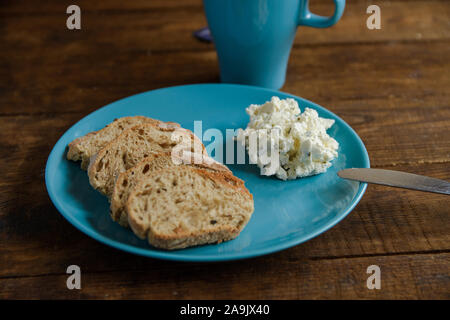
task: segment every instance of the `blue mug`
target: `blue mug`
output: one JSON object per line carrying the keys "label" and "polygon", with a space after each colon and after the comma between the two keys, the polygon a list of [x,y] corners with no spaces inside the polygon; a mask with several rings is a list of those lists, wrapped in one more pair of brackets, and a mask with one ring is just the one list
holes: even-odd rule
{"label": "blue mug", "polygon": [[206,15],[218,56],[221,78],[221,82],[246,84],[276,89],[281,88],[285,82],[286,70],[291,48],[295,37],[297,26],[301,25],[319,28],[324,28],[332,26],[339,20],[343,13],[345,5],[345,0],[334,0],[335,6],[334,16],[324,17],[313,14],[309,11],[308,0],[203,0]]}

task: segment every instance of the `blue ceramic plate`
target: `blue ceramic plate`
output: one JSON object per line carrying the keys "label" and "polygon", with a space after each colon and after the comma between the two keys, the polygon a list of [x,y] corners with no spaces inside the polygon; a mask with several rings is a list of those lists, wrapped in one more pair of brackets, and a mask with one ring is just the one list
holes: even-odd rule
{"label": "blue ceramic plate", "polygon": [[[336,174],[338,170],[354,167],[369,167],[368,154],[360,138],[344,121],[326,109],[304,99],[276,91],[250,86],[215,84],[204,84],[173,87],[147,92],[129,97],[110,104],[85,117],[65,132],[54,147],[47,162],[45,176],[48,193],[55,206],[68,221],[84,233],[101,242],[124,251],[155,258],[189,261],[218,261],[248,258],[271,253],[297,245],[320,234],[333,226],[345,217],[360,200],[366,188],[366,184],[341,179]],[[202,120],[203,133],[209,128],[218,128],[225,134],[225,129],[244,128],[249,119],[244,109],[251,103],[262,104],[274,95],[284,98],[290,97],[297,100],[302,111],[307,107],[316,109],[320,116],[337,120],[328,133],[340,143],[338,157],[326,173],[306,178],[284,182],[275,178],[260,176],[256,165],[229,165],[234,174],[243,180],[254,197],[255,210],[250,221],[237,239],[217,245],[209,245],[175,251],[164,251],[156,249],[134,236],[131,230],[123,228],[110,219],[108,200],[91,188],[85,171],[81,170],[79,164],[66,160],[66,146],[74,139],[91,131],[97,130],[119,117],[134,115],[143,115],[167,121],[174,121],[193,131],[195,120]],[[206,147],[212,142],[204,141]]]}

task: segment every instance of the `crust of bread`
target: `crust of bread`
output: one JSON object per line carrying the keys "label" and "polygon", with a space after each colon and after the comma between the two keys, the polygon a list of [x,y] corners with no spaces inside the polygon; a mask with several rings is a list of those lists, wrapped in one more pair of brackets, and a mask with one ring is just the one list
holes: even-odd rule
{"label": "crust of bread", "polygon": [[211,244],[216,244],[235,239],[239,235],[241,230],[237,228],[222,226],[224,227],[218,228],[212,228],[209,230],[202,233],[192,234],[182,233],[184,234],[179,234],[175,237],[156,236],[150,232],[148,235],[148,240],[150,244],[158,248],[169,250],[174,250],[181,249],[198,245]]}
{"label": "crust of bread", "polygon": [[253,199],[253,196],[245,186],[245,185],[244,181],[230,174],[221,172],[216,172],[208,171],[200,169],[193,168],[193,170],[197,171],[199,174],[204,176],[216,182],[218,182],[234,189],[246,195],[252,199]]}

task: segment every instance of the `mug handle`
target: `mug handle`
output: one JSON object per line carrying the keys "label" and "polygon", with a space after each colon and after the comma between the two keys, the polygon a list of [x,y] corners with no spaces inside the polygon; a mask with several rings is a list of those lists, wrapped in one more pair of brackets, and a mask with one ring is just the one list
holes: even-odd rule
{"label": "mug handle", "polygon": [[335,11],[333,16],[327,17],[322,16],[311,13],[309,9],[309,0],[305,0],[301,9],[300,10],[300,16],[299,20],[298,25],[307,26],[318,28],[326,28],[336,24],[341,17],[343,13],[345,6],[345,0],[334,0],[335,6]]}

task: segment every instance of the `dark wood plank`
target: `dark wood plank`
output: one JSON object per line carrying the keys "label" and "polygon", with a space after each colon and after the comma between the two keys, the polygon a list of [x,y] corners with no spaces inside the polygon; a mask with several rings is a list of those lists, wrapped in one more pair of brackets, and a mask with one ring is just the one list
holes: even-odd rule
{"label": "dark wood plank", "polygon": [[330,101],[345,99],[360,100],[364,99],[402,97],[409,100],[422,99],[426,96],[432,96],[436,98],[449,95],[448,86],[450,82],[450,73],[443,71],[450,67],[448,57],[450,44],[438,42],[425,44],[421,43],[395,43],[387,45],[366,44],[334,45],[332,50],[327,47],[313,48],[299,48],[292,51],[286,84],[282,90],[289,92],[295,91],[308,98],[323,99]]}
{"label": "dark wood plank", "polygon": [[[200,3],[194,1],[179,7],[174,6],[162,7],[162,3],[144,5],[145,11],[131,8],[129,13],[119,3],[113,2],[110,9],[104,4],[86,3],[86,28],[79,32],[66,31],[61,15],[56,13],[65,8],[48,3],[36,14],[25,14],[32,6],[25,8],[23,14],[16,6],[10,13],[6,5],[3,12],[1,40],[5,47],[0,52],[0,75],[5,79],[0,86],[1,98],[1,113],[18,113],[91,111],[111,101],[135,93],[165,86],[199,82],[215,82],[219,80],[217,61],[212,45],[199,42],[192,37],[191,32],[205,23]],[[324,30],[305,28],[299,32],[290,63],[287,82],[283,90],[299,94],[315,101],[358,100],[376,97],[403,97],[407,99],[441,98],[441,101],[448,101],[449,74],[441,71],[448,68],[449,45],[445,39],[450,35],[450,28],[447,24],[450,4],[442,1],[419,1],[411,5],[394,1],[387,11],[389,23],[381,31],[369,31],[363,27],[356,27],[366,2],[356,2],[348,5],[348,16],[333,28]],[[424,34],[421,39],[415,41],[416,34]],[[331,50],[329,45],[340,43]],[[363,32],[358,38],[354,33]],[[384,41],[380,46],[377,41]]]}
{"label": "dark wood plank", "polygon": [[[81,290],[67,290],[66,285],[67,274],[50,275],[35,277],[13,278],[0,279],[0,298],[41,298],[124,299],[304,299],[450,299],[448,288],[450,284],[449,269],[450,257],[449,253],[421,255],[369,257],[360,258],[307,261],[292,251],[286,251],[267,258],[260,258],[244,261],[203,265],[187,264],[165,267],[157,266],[153,268],[136,271],[132,271],[128,269],[114,272],[83,273],[84,266],[80,265],[82,274]],[[381,290],[368,290],[366,284],[368,275],[366,271],[369,265],[378,265],[381,270]]]}
{"label": "dark wood plank", "polygon": [[[113,45],[121,39],[126,39],[131,44],[145,44],[158,50],[169,50],[206,49],[205,45],[194,40],[190,36],[193,31],[206,25],[206,21],[201,0],[183,1],[147,1],[143,0],[124,5],[121,1],[94,2],[85,0],[77,2],[83,12],[82,30],[92,33],[105,34],[113,32],[115,37],[102,38],[102,42]],[[447,1],[425,0],[414,1],[412,5],[405,5],[405,1],[391,1],[377,4],[381,7],[382,19],[382,29],[373,31],[366,28],[366,9],[369,4],[364,0],[347,1],[343,17],[334,28],[322,29],[300,27],[295,43],[309,44],[322,43],[409,40],[449,39],[449,27],[447,23],[450,13],[450,6]],[[64,22],[66,3],[58,3],[54,1],[45,1],[39,6],[27,5],[26,2],[11,1],[1,8],[0,15],[7,20],[6,24],[15,23],[37,35],[62,34],[66,31]],[[317,14],[330,15],[335,8],[331,0],[318,0],[310,2],[311,10]],[[30,34],[21,33],[16,36],[16,40],[20,37],[26,40],[24,44],[31,44]],[[84,39],[94,40],[89,35],[85,35]],[[32,28],[38,22],[41,29]],[[101,19],[107,16],[114,18],[108,19]]]}
{"label": "dark wood plank", "polygon": [[[125,56],[112,54],[104,59],[95,63],[89,56],[79,57],[75,64],[65,60],[64,55],[49,54],[49,60],[43,61],[38,56],[27,62],[19,58],[11,59],[10,69],[14,70],[15,65],[20,72],[10,74],[11,78],[1,89],[0,103],[2,107],[2,114],[53,112],[89,112],[115,99],[143,91],[165,86],[199,82],[218,82],[218,71],[215,53],[211,51],[194,53],[178,52],[149,55],[145,52],[136,51],[131,61]],[[383,46],[373,44],[339,45],[333,46],[333,50],[327,47],[304,47],[293,50],[286,83],[283,90],[329,106],[333,102],[341,100],[359,100],[363,106],[368,99],[400,99],[398,106],[407,105],[413,102],[423,101],[423,108],[438,104],[446,106],[449,96],[450,74],[442,71],[449,68],[450,46],[446,43],[435,42],[424,45],[420,43],[399,43]],[[43,62],[46,68],[38,72],[34,72],[33,65]]]}

